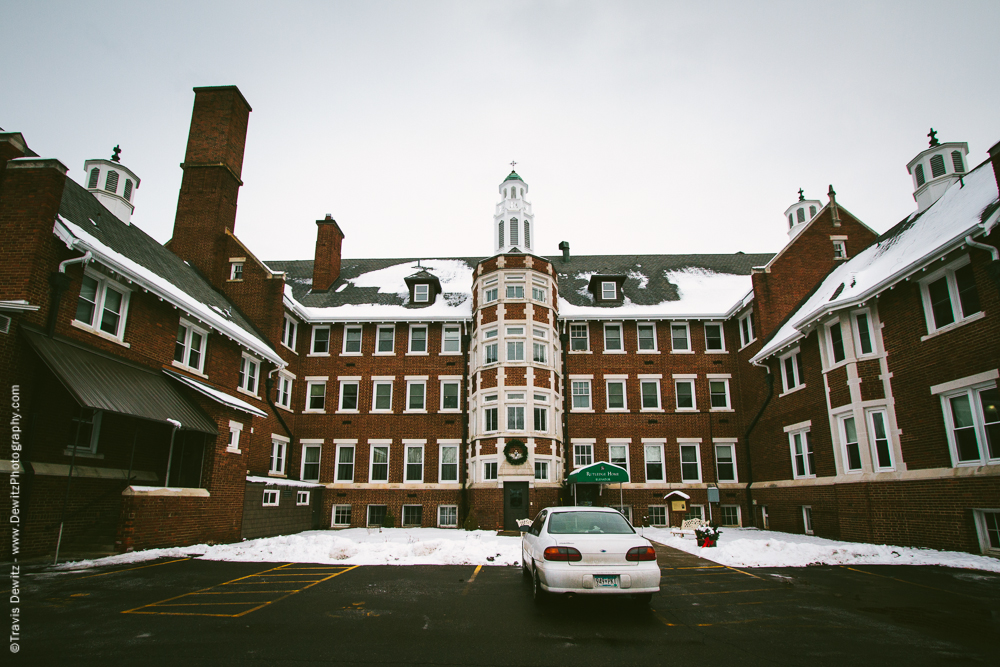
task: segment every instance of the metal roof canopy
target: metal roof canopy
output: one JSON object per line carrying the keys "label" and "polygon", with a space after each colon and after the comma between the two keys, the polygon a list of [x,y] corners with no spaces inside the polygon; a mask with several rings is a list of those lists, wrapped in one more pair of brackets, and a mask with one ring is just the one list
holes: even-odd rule
{"label": "metal roof canopy", "polygon": [[601,484],[618,483],[626,483],[630,482],[627,470],[617,465],[599,461],[592,464],[580,468],[569,474],[568,481],[571,484],[584,483],[597,483]]}
{"label": "metal roof canopy", "polygon": [[31,346],[81,406],[130,416],[161,423],[180,422],[182,430],[196,431],[212,435],[219,434],[216,425],[198,406],[182,395],[166,377],[155,371],[80,346],[70,342],[53,339],[22,327],[22,332]]}

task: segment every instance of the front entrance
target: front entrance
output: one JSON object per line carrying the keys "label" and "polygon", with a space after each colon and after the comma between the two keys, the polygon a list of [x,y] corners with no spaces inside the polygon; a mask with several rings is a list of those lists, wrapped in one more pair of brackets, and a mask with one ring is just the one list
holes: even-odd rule
{"label": "front entrance", "polygon": [[518,527],[517,520],[529,518],[528,482],[504,482],[504,530],[511,531],[517,531]]}
{"label": "front entrance", "polygon": [[600,506],[599,498],[600,494],[600,484],[579,483],[574,485],[575,489],[575,504],[579,506]]}

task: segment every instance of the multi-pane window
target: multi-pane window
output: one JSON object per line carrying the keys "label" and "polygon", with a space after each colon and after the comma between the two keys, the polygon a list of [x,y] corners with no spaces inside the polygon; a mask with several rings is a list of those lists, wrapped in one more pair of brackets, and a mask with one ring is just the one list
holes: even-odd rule
{"label": "multi-pane window", "polygon": [[617,297],[616,283],[613,281],[602,281],[601,286],[602,300],[615,300]]}
{"label": "multi-pane window", "polygon": [[942,396],[944,406],[945,420],[953,462],[957,465],[979,465],[1000,461],[1000,390],[995,386],[968,387]]}
{"label": "multi-pane window", "polygon": [[840,420],[842,442],[844,443],[845,469],[849,472],[861,472],[862,466],[856,421],[853,416],[848,416]]}
{"label": "multi-pane window", "polygon": [[339,409],[342,411],[358,411],[359,383],[356,381],[342,381],[340,385],[340,402]]}
{"label": "multi-pane window", "polygon": [[682,482],[689,483],[701,483],[700,447],[696,444],[680,444],[680,451],[681,476]]}
{"label": "multi-pane window", "polygon": [[572,405],[573,409],[583,410],[587,410],[591,409],[591,384],[589,380],[572,380]]}
{"label": "multi-pane window", "polygon": [[387,512],[387,506],[383,505],[369,505],[367,508],[367,526],[372,527],[381,526],[385,519]]}
{"label": "multi-pane window", "polygon": [[538,460],[536,459],[534,463],[534,479],[541,481],[548,481],[549,477],[549,462],[544,460]]}
{"label": "multi-pane window", "polygon": [[721,515],[721,526],[737,527],[740,526],[740,513],[738,505],[720,505]]}
{"label": "multi-pane window", "polygon": [[297,327],[296,321],[286,314],[283,319],[281,343],[294,351],[295,347]]}
{"label": "multi-pane window", "polygon": [[715,444],[716,456],[717,482],[737,482],[737,474],[735,456],[734,451],[736,447],[732,444]]}
{"label": "multi-pane window", "polygon": [[394,351],[394,326],[379,326],[377,329],[377,342],[376,353],[389,354]]}
{"label": "multi-pane window", "polygon": [[373,405],[372,410],[379,412],[387,412],[392,410],[392,381],[375,381],[373,384],[374,389],[373,394]]}
{"label": "multi-pane window", "polygon": [[230,280],[235,281],[241,281],[243,278],[243,273],[244,263],[240,261],[235,261],[231,263],[231,267]]}
{"label": "multi-pane window", "polygon": [[337,505],[333,507],[332,520],[332,525],[337,526],[351,526],[351,505]]}
{"label": "multi-pane window", "polygon": [[175,347],[174,360],[180,364],[197,371],[202,372],[207,335],[205,332],[182,320],[179,325]]}
{"label": "multi-pane window", "polygon": [[491,287],[486,287],[484,290],[484,303],[490,303],[498,300],[498,289],[495,285]]}
{"label": "multi-pane window", "polygon": [[628,463],[628,444],[609,444],[609,462],[623,468],[627,471],[629,470]]}
{"label": "multi-pane window", "polygon": [[496,481],[498,476],[497,472],[498,468],[498,463],[495,461],[487,461],[483,463],[483,481]]}
{"label": "multi-pane window", "polygon": [[507,355],[506,356],[506,360],[511,362],[524,361],[524,352],[525,342],[520,340],[508,340],[506,344]]}
{"label": "multi-pane window", "polygon": [[425,303],[429,301],[430,286],[426,283],[414,284],[414,302]]}
{"label": "multi-pane window", "polygon": [[525,428],[524,424],[525,406],[521,405],[507,405],[507,429],[513,431],[521,431]]}
{"label": "multi-pane window", "polygon": [[658,444],[646,444],[644,447],[645,469],[646,482],[660,482],[664,481],[663,446]]}
{"label": "multi-pane window", "polygon": [[442,381],[441,386],[441,410],[459,410],[459,381]]}
{"label": "multi-pane window", "polygon": [[455,505],[442,505],[438,507],[438,527],[451,528],[457,527],[458,523],[458,507]]}
{"label": "multi-pane window", "polygon": [[493,364],[498,362],[498,343],[488,343],[484,345],[484,365]]}
{"label": "multi-pane window", "polygon": [[659,380],[652,379],[652,380],[640,380],[641,398],[641,408],[644,410],[660,410],[660,389]]}
{"label": "multi-pane window", "polygon": [[780,357],[780,361],[784,393],[804,385],[803,374],[803,368],[801,354],[799,350],[795,350],[790,354]]}
{"label": "multi-pane window", "polygon": [[655,324],[637,324],[638,344],[639,351],[655,351],[656,347]]}
{"label": "multi-pane window", "polygon": [[[949,325],[967,318],[981,310],[980,302],[971,264],[966,263],[961,266],[948,268],[921,283],[921,288],[929,333]],[[967,258],[959,261],[968,262]]]}
{"label": "multi-pane window", "polygon": [[689,327],[688,323],[675,323],[671,325],[671,332],[672,350],[676,352],[679,351],[691,351],[690,337],[689,332]]}
{"label": "multi-pane window", "polygon": [[833,251],[834,259],[845,259],[847,256],[846,246],[845,241],[841,240],[832,240],[833,246]]}
{"label": "multi-pane window", "polygon": [[829,351],[831,359],[834,364],[844,361],[846,357],[841,323],[838,319],[827,326],[827,330],[829,343]]}
{"label": "multi-pane window", "polygon": [[532,299],[544,303],[546,300],[546,291],[544,286],[532,286]]}
{"label": "multi-pane window", "polygon": [[533,362],[543,364],[547,363],[547,344],[534,342],[532,345],[533,349]]}
{"label": "multi-pane window", "polygon": [[885,410],[872,410],[867,413],[867,418],[869,430],[869,441],[872,448],[872,459],[876,471],[890,470],[894,469],[888,430],[887,414]]}
{"label": "multi-pane window", "polygon": [[75,320],[120,340],[123,336],[128,300],[128,291],[114,286],[106,279],[84,275],[78,300]]}
{"label": "multi-pane window", "polygon": [[320,468],[321,446],[317,444],[303,444],[302,451],[301,478],[304,481],[311,481],[318,482],[320,473]]}
{"label": "multi-pane window", "polygon": [[721,410],[730,409],[729,383],[728,379],[709,379],[710,403],[712,409]]}
{"label": "multi-pane window", "polygon": [[693,519],[700,519],[704,520],[705,516],[704,505],[692,505],[688,504],[688,509],[683,518],[684,520]]}
{"label": "multi-pane window", "polygon": [[309,505],[310,501],[310,491],[300,491],[302,490],[296,492],[296,506],[302,506]]}
{"label": "multi-pane window", "polygon": [[100,428],[104,411],[87,408],[77,408],[77,412],[72,419],[72,430],[74,441],[74,446],[77,452],[83,452],[96,453],[100,436]]}
{"label": "multi-pane window", "polygon": [[388,482],[389,474],[389,445],[373,445],[371,449],[370,478],[371,483]]}
{"label": "multi-pane window", "polygon": [[607,392],[607,410],[623,410],[627,409],[626,401],[625,380],[610,380],[606,382]]}
{"label": "multi-pane window", "polygon": [[574,466],[576,468],[586,466],[593,463],[593,444],[573,444]]}
{"label": "multi-pane window", "polygon": [[509,299],[524,299],[524,284],[507,284],[506,287],[506,297]]}
{"label": "multi-pane window", "polygon": [[426,381],[407,381],[407,411],[424,411],[426,408]]}
{"label": "multi-pane window", "polygon": [[[535,405],[533,409],[533,430],[544,433],[548,431],[547,417],[548,413],[547,407]],[[540,398],[544,400],[544,396]],[[536,396],[537,401],[539,397]]]}
{"label": "multi-pane window", "polygon": [[279,506],[280,500],[280,495],[277,489],[265,489],[263,493],[262,506],[266,507],[271,506]]}
{"label": "multi-pane window", "polygon": [[753,324],[752,311],[749,311],[738,319],[738,320],[742,348],[755,340],[754,328]]}
{"label": "multi-pane window", "polygon": [[806,478],[815,476],[815,466],[810,434],[810,429],[802,429],[804,430],[793,431],[789,433],[794,478]]}
{"label": "multi-pane window", "polygon": [[622,351],[622,327],[618,324],[606,324],[604,327],[604,347],[605,351]]}
{"label": "multi-pane window", "polygon": [[426,353],[428,349],[427,346],[427,328],[424,324],[420,326],[411,326],[409,332],[409,353]]}
{"label": "multi-pane window", "polygon": [[708,323],[704,325],[706,347],[706,351],[712,352],[725,351],[725,344],[722,324],[716,323]]}
{"label": "multi-pane window", "polygon": [[440,461],[439,482],[458,482],[458,445],[442,445],[440,448]]}
{"label": "multi-pane window", "polygon": [[459,353],[461,349],[460,328],[457,326],[447,325],[443,327],[442,353]]}
{"label": "multi-pane window", "polygon": [[251,394],[256,394],[257,390],[260,366],[260,361],[243,354],[241,361],[238,386],[245,391]]}
{"label": "multi-pane window", "polygon": [[486,407],[484,410],[484,428],[485,432],[494,432],[499,430],[498,421],[498,407]]}
{"label": "multi-pane window", "polygon": [[309,411],[321,411],[325,410],[326,383],[323,381],[309,381],[307,384],[307,404],[306,409]]}
{"label": "multi-pane window", "polygon": [[273,474],[284,474],[285,470],[288,440],[276,436],[272,436],[272,449],[269,464],[269,472]]}
{"label": "multi-pane window", "polygon": [[314,326],[312,329],[311,354],[318,355],[325,355],[329,354],[330,331],[330,326]]}
{"label": "multi-pane window", "polygon": [[869,313],[866,311],[860,311],[853,314],[854,329],[856,350],[858,355],[869,355],[874,352],[874,348]]}
{"label": "multi-pane window", "polygon": [[661,527],[667,525],[667,511],[665,506],[648,506],[647,510],[649,523],[652,526]]}
{"label": "multi-pane window", "polygon": [[361,354],[362,332],[362,327],[358,326],[347,326],[344,330],[343,354],[348,355]]}
{"label": "multi-pane window", "polygon": [[405,482],[423,482],[423,445],[407,445],[405,449]]}
{"label": "multi-pane window", "polygon": [[675,379],[675,383],[676,406],[677,410],[695,410],[696,406],[694,388],[694,379]]}
{"label": "multi-pane window", "polygon": [[282,373],[279,374],[276,392],[276,404],[290,410],[291,402],[292,387],[293,381],[291,376]]}
{"label": "multi-pane window", "polygon": [[585,351],[589,350],[589,345],[588,324],[570,324],[570,349],[573,351]]}

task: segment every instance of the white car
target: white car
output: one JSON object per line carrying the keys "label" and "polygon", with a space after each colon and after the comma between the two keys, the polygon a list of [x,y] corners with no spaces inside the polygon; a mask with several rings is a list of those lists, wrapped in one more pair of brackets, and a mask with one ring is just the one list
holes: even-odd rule
{"label": "white car", "polygon": [[522,528],[522,567],[526,577],[531,577],[535,601],[540,604],[549,593],[592,595],[629,595],[642,604],[648,604],[654,593],[659,591],[660,573],[653,545],[637,533],[625,517],[616,509],[595,507],[552,507],[540,511],[530,527]]}

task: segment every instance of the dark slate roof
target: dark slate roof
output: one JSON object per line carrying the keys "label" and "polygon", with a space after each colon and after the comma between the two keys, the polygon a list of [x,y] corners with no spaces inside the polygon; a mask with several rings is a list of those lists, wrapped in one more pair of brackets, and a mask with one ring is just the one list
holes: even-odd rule
{"label": "dark slate roof", "polygon": [[[586,291],[588,280],[577,276],[595,273],[626,276],[624,291],[633,304],[650,305],[679,299],[677,287],[666,279],[664,272],[692,269],[724,274],[749,275],[752,267],[764,265],[773,257],[773,253],[755,254],[730,254],[646,255],[596,255],[571,257],[570,262],[564,262],[561,256],[548,257],[558,275],[560,295],[571,304],[583,306],[596,305]],[[416,266],[417,258],[394,258],[390,259],[343,259],[340,276],[327,292],[311,292],[313,260],[271,261],[265,262],[272,270],[285,272],[295,300],[305,306],[317,308],[356,304],[406,305],[406,299],[396,294],[379,292],[377,287],[356,287],[351,282],[360,275],[404,263]],[[447,258],[460,261],[473,268],[485,258],[481,257]],[[464,293],[446,293],[444,298],[463,299],[471,292],[471,282]],[[639,275],[645,275],[649,280],[645,288],[639,289]]]}
{"label": "dark slate roof", "polygon": [[219,292],[199,272],[144,232],[139,227],[122,222],[88,191],[73,180],[67,178],[60,206],[60,216],[79,226],[107,246],[154,273],[199,302],[229,313],[227,319],[259,340],[268,348],[274,349],[267,337],[246,318],[235,305]]}

